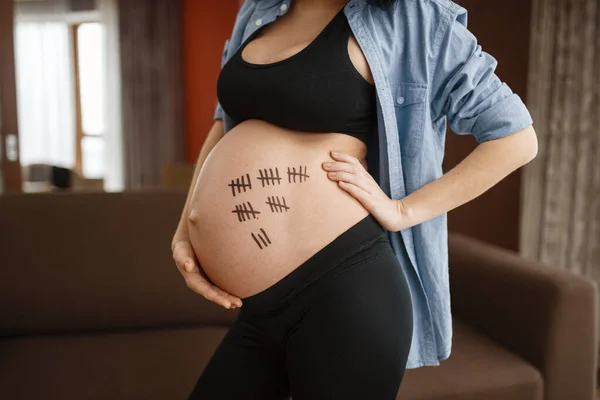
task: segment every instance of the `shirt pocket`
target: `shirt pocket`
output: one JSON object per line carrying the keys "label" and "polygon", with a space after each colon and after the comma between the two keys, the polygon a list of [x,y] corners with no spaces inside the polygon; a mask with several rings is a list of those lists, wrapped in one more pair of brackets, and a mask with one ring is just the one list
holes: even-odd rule
{"label": "shirt pocket", "polygon": [[427,85],[420,83],[399,83],[394,90],[394,104],[399,132],[401,151],[404,156],[409,157],[413,157],[417,155],[422,145],[424,131],[426,112],[426,105]]}

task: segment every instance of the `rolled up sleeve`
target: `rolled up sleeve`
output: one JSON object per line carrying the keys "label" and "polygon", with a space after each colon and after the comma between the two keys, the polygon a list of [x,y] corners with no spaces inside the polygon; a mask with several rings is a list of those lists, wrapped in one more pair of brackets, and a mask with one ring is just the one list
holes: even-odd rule
{"label": "rolled up sleeve", "polygon": [[224,117],[224,112],[219,102],[217,100],[217,102],[213,118],[213,120],[222,120]]}
{"label": "rolled up sleeve", "polygon": [[[213,120],[222,120],[224,117],[224,111],[220,103],[217,98],[217,101],[214,114],[213,116]],[[221,63],[221,69],[226,64],[230,40],[229,39],[225,41],[225,42],[222,54]]]}
{"label": "rolled up sleeve", "polygon": [[217,101],[217,102],[213,118],[213,120],[222,120],[224,117],[224,112],[218,100]]}
{"label": "rolled up sleeve", "polygon": [[449,12],[445,29],[440,30],[436,65],[432,83],[431,105],[433,115],[439,117],[447,116],[450,127],[457,134],[470,134],[480,143],[505,136],[528,127],[533,123],[530,113],[520,97],[511,90],[495,73],[497,62],[494,57],[483,51],[476,38],[467,28],[467,10],[457,5],[453,12]]}

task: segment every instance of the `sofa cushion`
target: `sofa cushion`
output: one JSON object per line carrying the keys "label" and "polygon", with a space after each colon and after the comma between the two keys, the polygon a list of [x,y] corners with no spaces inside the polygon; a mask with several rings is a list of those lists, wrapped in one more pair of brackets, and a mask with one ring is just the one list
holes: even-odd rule
{"label": "sofa cushion", "polygon": [[14,400],[23,399],[66,400],[75,399],[146,400],[185,399],[189,394],[211,355],[226,332],[226,328],[210,327],[192,327],[164,330],[133,331],[118,333],[99,333],[53,336],[33,336],[26,338],[13,338],[0,340],[0,397]]}
{"label": "sofa cushion", "polygon": [[[38,336],[0,341],[0,385],[6,398],[17,399],[43,398],[48,400],[80,399],[185,399],[228,328],[214,327],[192,327],[176,329],[87,334],[68,336]],[[398,398],[402,400],[459,400],[531,400],[542,399],[542,378],[534,367],[463,324],[454,320],[454,347],[451,357],[438,367],[426,367],[407,371]]]}
{"label": "sofa cushion", "polygon": [[397,398],[403,400],[460,400],[534,400],[543,398],[543,381],[540,372],[530,364],[479,333],[455,318],[453,322],[453,348],[450,358],[441,362],[439,367],[429,367],[407,370]]}

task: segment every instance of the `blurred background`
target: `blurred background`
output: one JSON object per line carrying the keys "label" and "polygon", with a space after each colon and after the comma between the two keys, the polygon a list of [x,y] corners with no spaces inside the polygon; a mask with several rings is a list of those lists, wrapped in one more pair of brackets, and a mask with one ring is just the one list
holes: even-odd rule
{"label": "blurred background", "polygon": [[[36,211],[42,203],[55,210],[54,196],[80,193],[97,208],[116,200],[111,195],[152,191],[185,192],[189,186],[198,153],[211,126],[216,100],[216,82],[220,67],[223,44],[230,35],[240,0],[0,0],[0,198],[20,196],[14,206]],[[525,101],[531,111],[539,142],[538,156],[480,197],[448,214],[449,230],[517,254],[522,258],[581,278],[596,285],[600,280],[600,0],[463,0],[459,3],[469,11],[469,27],[485,50],[498,60],[497,74]],[[448,171],[476,147],[476,142],[470,137],[448,133],[443,168]],[[148,239],[166,251],[185,197],[147,200],[158,209],[169,202],[171,213],[163,222],[164,237]],[[3,236],[17,232],[16,207],[7,217],[7,203],[0,202],[0,225],[5,224]],[[115,205],[116,215],[106,210],[104,217],[127,215],[145,201],[136,198],[129,206]],[[70,221],[86,215],[59,208],[64,218]],[[87,237],[102,240],[109,236],[86,232]],[[27,195],[40,196],[44,198],[30,205]],[[61,225],[62,218],[48,222]]]}

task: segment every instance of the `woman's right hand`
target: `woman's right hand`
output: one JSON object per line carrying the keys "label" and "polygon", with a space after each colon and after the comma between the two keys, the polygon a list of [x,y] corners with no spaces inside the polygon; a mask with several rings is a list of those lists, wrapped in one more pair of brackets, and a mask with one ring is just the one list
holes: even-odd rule
{"label": "woman's right hand", "polygon": [[174,244],[173,249],[173,258],[180,272],[183,276],[187,286],[195,292],[203,296],[208,300],[216,303],[228,309],[234,309],[242,306],[242,302],[240,298],[234,296],[224,291],[211,283],[199,266],[196,256],[189,241],[184,239]]}

